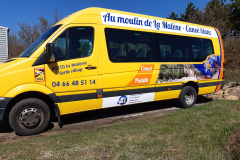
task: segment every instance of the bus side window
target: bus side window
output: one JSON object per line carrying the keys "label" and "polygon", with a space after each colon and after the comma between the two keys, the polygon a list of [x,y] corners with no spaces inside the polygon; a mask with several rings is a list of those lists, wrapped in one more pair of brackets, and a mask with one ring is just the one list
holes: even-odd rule
{"label": "bus side window", "polygon": [[127,62],[126,45],[126,36],[125,31],[121,30],[109,29],[105,29],[106,39],[108,51],[109,59],[113,62]]}
{"label": "bus side window", "polygon": [[81,58],[90,56],[92,54],[93,46],[93,40],[94,40],[93,36],[93,32],[94,32],[92,27],[74,27],[70,28],[65,31],[53,42],[56,55],[56,61],[68,60],[69,59]]}
{"label": "bus side window", "polygon": [[188,38],[183,36],[179,36],[163,34],[154,34],[155,36],[155,45],[160,48],[156,48],[156,61],[159,62],[189,62],[190,60],[190,58],[188,48]]}
{"label": "bus side window", "polygon": [[133,31],[122,30],[118,29],[114,29],[106,28],[105,31],[107,45],[108,49],[108,53],[110,61],[115,62],[154,62],[153,43],[153,38],[152,33],[139,32]]}
{"label": "bus side window", "polygon": [[190,38],[191,50],[193,57],[193,61],[196,62],[200,62],[206,60],[206,59],[209,55],[214,54],[213,45],[212,41],[208,39],[196,38]]}
{"label": "bus side window", "polygon": [[151,33],[144,32],[128,31],[127,34],[127,41],[128,55],[129,61],[134,62],[152,62],[154,61],[153,50],[153,37]]}

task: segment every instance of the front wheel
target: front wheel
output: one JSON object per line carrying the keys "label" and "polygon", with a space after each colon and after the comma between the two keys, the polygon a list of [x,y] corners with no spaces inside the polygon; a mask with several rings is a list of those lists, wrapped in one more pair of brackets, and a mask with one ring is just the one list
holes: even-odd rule
{"label": "front wheel", "polygon": [[14,106],[10,112],[9,117],[9,121],[10,125],[12,128],[17,134],[25,136],[32,135],[40,133],[48,126],[50,119],[50,110],[46,103],[41,100],[34,98],[29,98],[19,102]]}
{"label": "front wheel", "polygon": [[189,86],[185,86],[182,90],[178,98],[178,103],[180,106],[180,107],[184,108],[188,108],[192,107],[195,103],[197,98],[197,94],[195,89],[193,87]]}

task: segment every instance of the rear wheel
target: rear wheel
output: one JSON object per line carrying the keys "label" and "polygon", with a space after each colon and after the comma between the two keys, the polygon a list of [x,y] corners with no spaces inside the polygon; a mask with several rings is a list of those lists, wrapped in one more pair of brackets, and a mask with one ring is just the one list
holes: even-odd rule
{"label": "rear wheel", "polygon": [[182,90],[178,98],[178,103],[180,106],[180,107],[184,108],[188,108],[192,107],[195,103],[197,98],[197,94],[195,89],[193,87],[189,86],[185,86]]}
{"label": "rear wheel", "polygon": [[17,134],[25,136],[30,135],[32,135],[40,133],[48,126],[50,119],[50,110],[46,103],[41,100],[34,98],[29,98],[19,102],[14,106],[10,112],[9,117],[9,121],[10,125]]}

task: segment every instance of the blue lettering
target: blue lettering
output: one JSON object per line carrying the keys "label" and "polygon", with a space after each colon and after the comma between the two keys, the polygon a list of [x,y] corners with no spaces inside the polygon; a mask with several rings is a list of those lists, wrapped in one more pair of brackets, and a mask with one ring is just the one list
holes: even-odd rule
{"label": "blue lettering", "polygon": [[211,35],[211,31],[207,30],[203,28],[200,29],[201,33],[202,34]]}
{"label": "blue lettering", "polygon": [[200,33],[199,30],[198,26],[197,28],[193,28],[187,25],[186,26],[186,30],[187,32]]}
{"label": "blue lettering", "polygon": [[142,20],[138,20],[137,16],[136,18],[135,16],[133,19],[129,18],[119,17],[118,18],[117,22],[120,23],[130,24],[137,25],[142,25],[142,23],[143,25]]}
{"label": "blue lettering", "polygon": [[147,26],[151,27],[152,23],[152,22],[147,19],[144,23],[145,26]]}
{"label": "blue lettering", "polygon": [[124,23],[124,18],[122,17],[118,17],[118,23]]}
{"label": "blue lettering", "polygon": [[154,26],[158,31],[160,27],[160,23],[155,20],[153,22],[154,24]]}
{"label": "blue lettering", "polygon": [[139,20],[137,24],[137,25],[141,25],[142,26],[143,25],[142,20]]}
{"label": "blue lettering", "polygon": [[103,16],[104,20],[105,23],[106,21],[107,17],[109,22],[110,20],[110,13],[107,13],[107,14]]}
{"label": "blue lettering", "polygon": [[108,21],[115,22],[115,16],[111,16],[110,13],[107,13],[107,14],[103,16],[104,20],[105,23],[107,21],[110,22]]}
{"label": "blue lettering", "polygon": [[181,31],[181,26],[175,25],[175,23],[169,23],[164,21],[162,22],[163,26],[162,28],[167,29],[173,30],[177,30]]}

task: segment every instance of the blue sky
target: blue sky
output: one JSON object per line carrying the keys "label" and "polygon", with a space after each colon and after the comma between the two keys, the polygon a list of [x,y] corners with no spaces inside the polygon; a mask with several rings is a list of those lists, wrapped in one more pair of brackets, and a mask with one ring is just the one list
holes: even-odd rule
{"label": "blue sky", "polygon": [[[19,29],[18,22],[25,22],[28,24],[38,23],[38,18],[41,14],[50,21],[54,21],[54,15],[57,9],[59,15],[63,18],[79,10],[90,7],[99,7],[131,12],[143,14],[165,18],[173,11],[178,14],[180,13],[184,13],[186,7],[189,2],[193,2],[198,8],[203,9],[204,7],[210,0],[135,0],[137,1],[129,0],[39,0],[41,1],[33,0],[2,0],[0,6],[0,26],[2,26],[10,28],[10,32],[17,32]],[[230,3],[230,0],[226,1]]]}

